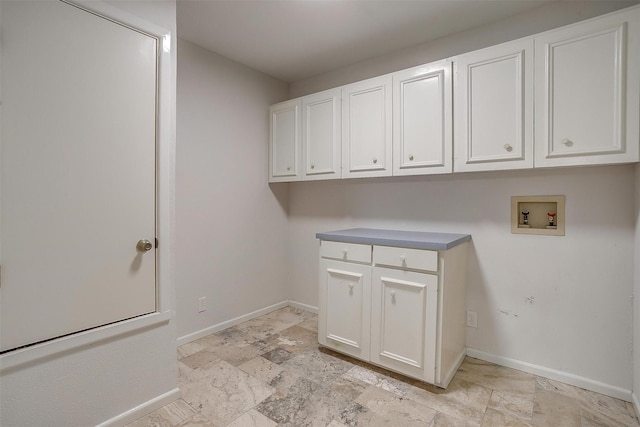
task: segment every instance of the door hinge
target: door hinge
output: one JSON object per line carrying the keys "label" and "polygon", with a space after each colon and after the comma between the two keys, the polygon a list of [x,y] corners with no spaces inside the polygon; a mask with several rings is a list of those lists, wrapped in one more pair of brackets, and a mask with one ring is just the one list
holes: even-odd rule
{"label": "door hinge", "polygon": [[158,239],[156,236],[155,241],[155,247],[157,250],[159,243]]}

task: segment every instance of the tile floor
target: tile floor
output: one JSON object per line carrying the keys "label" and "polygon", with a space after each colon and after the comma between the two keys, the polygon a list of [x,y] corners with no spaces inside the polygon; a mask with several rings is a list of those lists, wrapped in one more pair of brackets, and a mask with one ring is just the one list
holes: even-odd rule
{"label": "tile floor", "polygon": [[182,390],[182,398],[129,425],[133,427],[152,426],[260,427],[281,426],[326,426],[333,427],[356,426],[590,426],[640,426],[630,403],[536,376],[471,358],[465,360],[447,390],[442,390],[319,348],[317,342],[317,316],[311,313],[288,307],[178,347],[179,386]]}

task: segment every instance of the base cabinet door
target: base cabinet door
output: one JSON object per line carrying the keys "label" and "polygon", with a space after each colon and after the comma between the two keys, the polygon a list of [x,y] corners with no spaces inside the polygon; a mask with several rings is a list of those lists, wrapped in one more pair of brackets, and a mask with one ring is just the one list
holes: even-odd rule
{"label": "base cabinet door", "polygon": [[603,164],[610,163],[635,162],[639,160],[638,127],[638,106],[640,75],[637,71],[640,65],[640,43],[637,38],[640,31],[640,11],[636,10],[627,14],[618,14],[545,33],[535,38],[536,94],[536,167]]}
{"label": "base cabinet door", "polygon": [[371,265],[363,265],[324,259],[320,260],[320,304],[318,334],[320,344],[360,359],[369,360],[370,336]]}
{"label": "base cabinet door", "polygon": [[372,286],[371,352],[370,356],[371,362],[422,380],[433,383],[435,378],[437,315],[437,299],[438,277],[434,275],[375,267],[373,271]]}

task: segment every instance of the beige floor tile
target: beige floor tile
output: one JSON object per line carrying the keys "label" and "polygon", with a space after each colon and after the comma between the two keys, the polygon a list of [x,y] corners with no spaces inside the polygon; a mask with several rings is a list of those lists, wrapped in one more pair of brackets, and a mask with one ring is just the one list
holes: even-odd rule
{"label": "beige floor tile", "polygon": [[348,426],[369,426],[373,427],[384,426],[427,426],[432,422],[437,412],[414,401],[404,400],[394,394],[374,386],[369,386],[355,401],[342,412],[341,417],[341,421]]}
{"label": "beige floor tile", "polygon": [[175,401],[128,425],[128,427],[173,427],[194,416],[197,412],[181,398]]}
{"label": "beige floor tile", "polygon": [[430,427],[466,427],[469,425],[466,421],[438,412],[429,426]]}
{"label": "beige floor tile", "polygon": [[358,379],[368,384],[377,386],[382,389],[393,393],[401,397],[405,396],[408,391],[411,387],[411,384],[406,383],[399,380],[371,370],[365,367],[359,366],[353,366],[345,375]]}
{"label": "beige floor tile", "polygon": [[178,347],[177,351],[178,355],[178,360],[203,350],[206,348],[202,345],[194,341],[194,342],[187,343]]}
{"label": "beige floor tile", "polygon": [[456,418],[463,419],[474,425],[480,425],[492,393],[491,389],[455,377],[446,390],[433,388],[431,391],[416,387],[412,387],[406,394],[406,398],[420,403],[433,409]]}
{"label": "beige floor tile", "polygon": [[467,356],[454,377],[495,390],[515,393],[534,394],[536,389],[536,376],[534,375],[497,365]]}
{"label": "beige floor tile", "polygon": [[[617,422],[621,425],[638,426],[639,424],[634,412],[630,412],[627,402],[607,396],[553,380],[540,377],[537,380],[537,386],[538,390],[548,391],[560,394],[577,400],[581,408],[590,412],[600,412],[604,418]],[[594,413],[592,416],[598,418],[598,415]]]}
{"label": "beige floor tile", "polygon": [[530,422],[532,418],[535,394],[523,394],[501,391],[493,391],[488,407],[504,413],[506,413],[514,417],[522,419],[523,421]]}
{"label": "beige floor tile", "polygon": [[525,426],[639,427],[632,404],[582,389],[471,358],[466,358],[447,391],[317,346],[317,315],[288,307],[178,347],[178,382],[184,398],[134,422],[133,427],[154,426],[186,427],[267,426],[295,427],[308,426],[336,427],[369,426],[402,427],[414,424],[433,427],[454,426]]}
{"label": "beige floor tile", "polygon": [[318,321],[317,316],[314,316],[314,317],[307,319],[297,325],[300,326],[304,328],[317,333],[318,331]]}
{"label": "beige floor tile", "polygon": [[[531,419],[528,420],[515,416],[508,412],[504,412],[493,408],[488,408],[483,419],[482,427],[495,427],[499,426],[506,427],[532,427]],[[556,424],[550,424],[549,427],[556,426]]]}
{"label": "beige floor tile", "polygon": [[207,350],[202,350],[200,351],[180,359],[180,362],[192,369],[203,368],[212,363],[221,360],[218,356]]}
{"label": "beige floor tile", "polygon": [[271,395],[274,389],[250,375],[224,361],[220,361],[204,369],[195,370],[187,374],[187,378],[182,381],[182,387],[183,399],[195,409],[200,411],[203,416],[217,424],[226,425]]}
{"label": "beige floor tile", "polygon": [[257,411],[252,409],[245,413],[241,416],[228,425],[227,427],[276,427],[277,423],[263,415]]}
{"label": "beige floor tile", "polygon": [[557,393],[541,390],[536,393],[532,423],[533,426],[546,427],[550,426],[577,427],[581,427],[581,416],[579,404],[577,400]]}
{"label": "beige floor tile", "polygon": [[256,407],[258,411],[277,422],[279,426],[286,427],[311,426],[325,426],[338,416],[352,401],[364,391],[365,385],[358,381],[354,382],[343,378],[339,378],[329,384],[319,384],[304,378],[300,378],[285,391],[279,391],[275,393]]}
{"label": "beige floor tile", "polygon": [[222,427],[218,424],[217,424],[198,413],[192,417],[186,420],[175,426],[176,427]]}
{"label": "beige floor tile", "polygon": [[262,357],[259,356],[249,361],[244,363],[238,367],[244,371],[267,384],[269,383],[284,370],[278,365]]}

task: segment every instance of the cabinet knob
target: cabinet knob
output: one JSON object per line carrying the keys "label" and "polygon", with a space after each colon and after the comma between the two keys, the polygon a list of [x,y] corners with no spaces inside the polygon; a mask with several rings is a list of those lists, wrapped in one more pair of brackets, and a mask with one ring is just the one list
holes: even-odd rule
{"label": "cabinet knob", "polygon": [[291,168],[289,165],[287,168],[287,171],[290,171],[291,169]]}
{"label": "cabinet knob", "polygon": [[504,147],[506,151],[511,152],[513,149],[513,147],[509,144],[505,144]]}
{"label": "cabinet knob", "polygon": [[348,286],[350,290],[353,290],[354,286],[354,285],[353,283],[349,283],[349,284]]}
{"label": "cabinet knob", "polygon": [[406,258],[405,256],[401,256],[400,259],[401,263],[404,265],[406,265]]}
{"label": "cabinet knob", "polygon": [[395,291],[391,291],[390,294],[392,303],[395,303],[396,301],[396,293]]}
{"label": "cabinet knob", "polygon": [[573,143],[570,139],[566,138],[565,138],[560,142],[567,147],[571,147],[573,144]]}
{"label": "cabinet knob", "polygon": [[313,163],[311,166],[311,169],[314,169],[315,167],[315,166]]}
{"label": "cabinet knob", "polygon": [[346,259],[348,254],[348,250],[347,249],[343,249],[342,254],[343,252],[343,258],[345,258]]}
{"label": "cabinet knob", "polygon": [[373,163],[376,164],[377,164],[378,160],[377,158],[373,158]]}
{"label": "cabinet knob", "polygon": [[413,155],[409,155],[409,160],[412,161],[414,160],[414,156]]}

